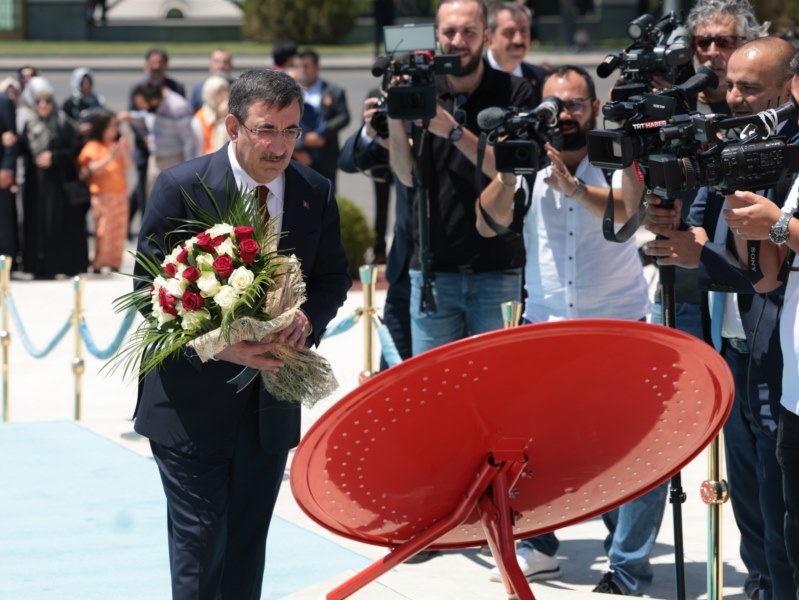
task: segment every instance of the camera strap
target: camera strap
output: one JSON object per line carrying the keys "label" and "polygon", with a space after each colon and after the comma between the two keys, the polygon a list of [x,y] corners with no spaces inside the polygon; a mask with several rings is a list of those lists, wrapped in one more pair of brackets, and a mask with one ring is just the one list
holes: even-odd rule
{"label": "camera strap", "polygon": [[[482,216],[486,223],[497,235],[502,240],[508,242],[519,238],[520,234],[503,225],[496,222],[484,209],[481,202],[482,186],[482,165],[484,161],[485,151],[487,143],[487,135],[482,131],[478,139],[475,178],[474,182],[477,195],[477,203]],[[515,191],[514,198],[514,215],[513,220],[515,221],[517,217],[517,213],[516,206],[524,203],[524,209],[523,214],[526,214],[531,202],[531,192],[528,196],[528,200],[524,202],[525,193],[522,187]]]}
{"label": "camera strap", "polygon": [[643,220],[646,210],[646,205],[644,201],[646,190],[642,193],[637,212],[620,228],[618,232],[615,231],[615,209],[612,184],[609,189],[608,198],[602,224],[604,238],[608,241],[619,243],[623,243],[630,239],[635,233]]}

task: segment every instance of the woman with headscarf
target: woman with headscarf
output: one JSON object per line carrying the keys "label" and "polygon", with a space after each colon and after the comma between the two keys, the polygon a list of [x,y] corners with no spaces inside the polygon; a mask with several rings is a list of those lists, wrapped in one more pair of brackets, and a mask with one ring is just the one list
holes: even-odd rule
{"label": "woman with headscarf", "polygon": [[87,68],[77,68],[73,70],[70,80],[71,97],[64,102],[62,109],[67,116],[77,123],[86,124],[94,111],[100,108],[104,105],[104,99],[100,96],[96,95],[93,90],[93,74],[91,70]]}
{"label": "woman with headscarf", "polygon": [[19,137],[20,149],[25,171],[25,180],[23,187],[23,270],[36,276],[46,278],[61,274],[72,275],[85,272],[88,266],[88,251],[86,221],[87,205],[72,203],[66,192],[67,186],[78,180],[76,161],[81,145],[78,132],[65,116],[57,110],[52,85],[45,78],[33,77],[24,90],[25,102],[33,108],[30,117]]}
{"label": "woman with headscarf", "polygon": [[197,155],[208,154],[221,148],[229,139],[224,121],[228,111],[228,103],[230,84],[226,78],[216,75],[207,78],[202,87],[203,106],[194,114],[191,124],[196,140]]}
{"label": "woman with headscarf", "polygon": [[98,109],[88,121],[87,141],[78,158],[78,163],[88,179],[91,195],[91,210],[94,224],[95,240],[95,249],[92,265],[94,271],[99,272],[107,270],[116,271],[120,269],[128,233],[129,211],[127,176],[127,169],[133,165],[129,140],[121,135],[119,121],[114,113],[106,109]]}

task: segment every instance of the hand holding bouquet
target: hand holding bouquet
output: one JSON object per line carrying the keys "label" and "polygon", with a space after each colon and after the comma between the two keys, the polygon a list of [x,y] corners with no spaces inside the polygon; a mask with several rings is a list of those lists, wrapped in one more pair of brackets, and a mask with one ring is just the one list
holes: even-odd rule
{"label": "hand holding bouquet", "polygon": [[[137,309],[145,315],[145,320],[121,348],[114,360],[129,372],[136,364],[141,377],[164,361],[190,349],[203,361],[216,360],[217,355],[231,345],[246,341],[267,342],[279,340],[279,333],[290,326],[305,299],[305,286],[297,257],[278,253],[274,219],[268,222],[252,193],[239,190],[234,194],[221,218],[204,211],[184,193],[185,198],[198,220],[181,220],[182,225],[166,237],[179,240],[161,261],[137,253],[136,260],[147,276],[136,276],[139,288],[117,300],[118,310]],[[337,385],[328,361],[311,350],[277,342],[270,351],[270,357],[282,361],[285,365],[277,371],[260,371],[261,378],[267,390],[278,399],[311,405],[333,392]],[[258,374],[254,369],[246,368],[231,383],[244,387]],[[205,189],[220,214],[209,189]]]}

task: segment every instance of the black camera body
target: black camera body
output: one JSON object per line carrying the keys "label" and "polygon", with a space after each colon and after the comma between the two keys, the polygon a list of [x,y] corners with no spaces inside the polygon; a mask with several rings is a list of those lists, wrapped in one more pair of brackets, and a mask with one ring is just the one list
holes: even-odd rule
{"label": "black camera body", "polygon": [[[704,186],[713,187],[723,194],[729,194],[735,191],[758,191],[776,186],[782,182],[788,173],[799,171],[799,147],[789,144],[784,137],[770,136],[778,123],[797,116],[797,106],[792,100],[778,107],[748,117],[724,118],[719,115],[694,115],[679,137],[675,137],[673,132],[667,132],[664,137],[671,135],[674,142],[668,152],[651,155],[648,161],[648,184],[653,194],[663,198],[672,198],[680,192],[694,190]],[[745,126],[741,139],[723,138],[720,133]]]}
{"label": "black camera body", "polygon": [[435,86],[435,75],[459,75],[461,66],[460,57],[456,55],[435,56],[429,51],[416,51],[408,55],[398,55],[393,58],[385,75],[389,80],[397,76],[405,82],[388,88],[386,107],[388,116],[395,119],[415,120],[420,119],[432,119],[436,114],[437,96]]}
{"label": "black camera body", "polygon": [[602,78],[608,77],[620,66],[622,73],[621,81],[613,88],[611,100],[623,101],[652,91],[651,81],[656,75],[674,84],[681,83],[692,74],[693,45],[688,31],[673,11],[658,19],[649,14],[645,14],[632,21],[628,26],[628,34],[633,40],[632,44],[619,54],[609,54],[597,68],[597,74]]}
{"label": "black camera body", "polygon": [[539,106],[527,113],[521,113],[515,108],[490,107],[480,112],[477,118],[478,126],[488,133],[488,141],[494,143],[495,169],[500,172],[513,172],[517,174],[533,174],[546,165],[547,159],[543,147],[548,141],[557,148],[562,147],[562,135],[558,126],[558,116],[563,106],[562,101],[555,96],[544,98]]}
{"label": "black camera body", "polygon": [[386,106],[386,100],[385,96],[380,96],[374,104],[375,111],[370,120],[370,126],[376,131],[378,136],[382,138],[388,138],[389,136]]}

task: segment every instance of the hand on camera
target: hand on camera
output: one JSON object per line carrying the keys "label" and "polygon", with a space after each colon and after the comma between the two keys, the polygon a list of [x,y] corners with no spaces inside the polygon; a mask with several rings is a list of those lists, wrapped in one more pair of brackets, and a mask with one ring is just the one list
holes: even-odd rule
{"label": "hand on camera", "polygon": [[646,198],[646,213],[645,218],[642,224],[648,230],[658,235],[666,235],[679,228],[682,202],[674,199],[672,208],[662,207],[665,201],[661,198],[650,193]]}
{"label": "hand on camera", "polygon": [[723,212],[731,231],[736,235],[744,239],[753,240],[763,240],[768,239],[771,228],[779,219],[782,215],[782,210],[769,199],[751,192],[736,191],[733,195],[725,197],[730,208]]}
{"label": "hand on camera", "polygon": [[702,249],[709,240],[705,230],[700,227],[691,227],[688,231],[668,230],[661,234],[663,238],[649,241],[643,247],[643,252],[648,256],[656,257],[658,266],[667,266],[672,265],[687,268],[698,268]]}

